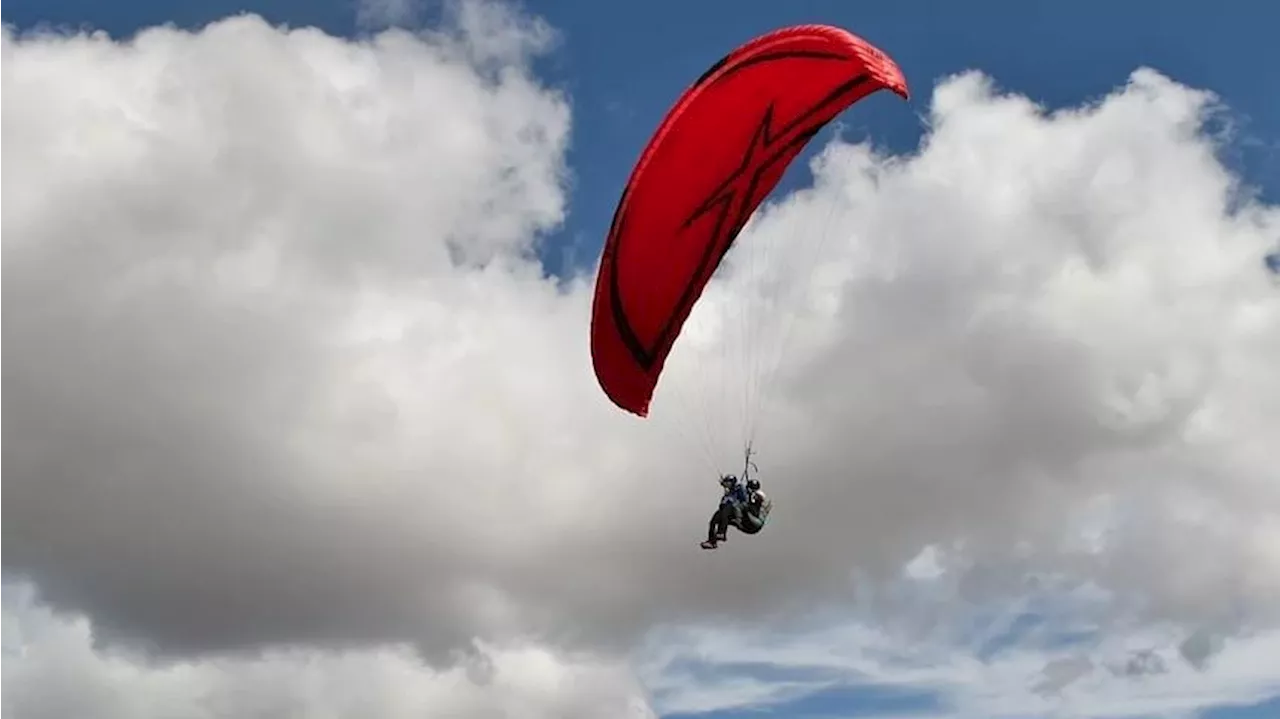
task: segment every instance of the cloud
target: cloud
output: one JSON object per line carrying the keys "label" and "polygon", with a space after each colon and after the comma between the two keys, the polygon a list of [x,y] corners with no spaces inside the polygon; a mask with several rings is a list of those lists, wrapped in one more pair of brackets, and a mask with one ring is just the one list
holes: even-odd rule
{"label": "cloud", "polygon": [[[1160,654],[1172,677],[1190,660],[1211,667],[1231,636],[1276,628],[1280,594],[1280,500],[1272,444],[1280,432],[1280,297],[1258,262],[1280,234],[1280,212],[1241,193],[1202,126],[1215,100],[1146,69],[1100,102],[1051,114],[971,73],[940,82],[920,151],[892,158],[863,145],[833,142],[816,161],[814,185],[762,211],[696,314],[645,423],[615,412],[595,386],[587,353],[590,278],[545,278],[535,254],[565,216],[569,102],[528,67],[551,40],[541,24],[492,5],[466,5],[441,29],[348,41],[239,16],[191,33],[155,28],[126,43],[101,36],[4,35],[5,155],[4,572],[34,585],[40,605],[88,621],[96,648],[85,664],[125,649],[245,683],[276,671],[313,682],[306,668],[448,675],[461,653],[585,651],[616,658],[667,627],[776,625],[841,612],[855,589],[872,597],[878,630],[902,637],[991,602],[1020,600],[1041,583],[1064,595],[1097,589],[1082,614],[1098,630],[1176,624],[1184,651]],[[703,554],[695,547],[715,500],[714,473],[739,461],[742,407],[755,407],[758,464],[776,506],[767,533]],[[887,591],[908,565],[947,597],[922,615]],[[1075,687],[1080,664],[1039,665],[998,686]],[[56,666],[21,660],[4,687],[39,686]],[[136,693],[171,691],[142,664],[104,664],[144,674]],[[951,683],[948,655],[912,674]],[[769,367],[758,390],[744,396],[744,370]],[[432,664],[424,670],[388,648],[404,645]]]}
{"label": "cloud", "polygon": [[32,602],[28,592],[19,587],[5,587],[4,716],[18,718],[93,716],[103,719],[157,719],[171,716],[186,719],[356,716],[383,719],[415,719],[425,716],[477,717],[502,716],[564,719],[609,716],[624,719],[655,719],[628,668],[617,663],[525,646],[497,647],[479,644],[475,656],[444,671],[424,667],[411,650],[400,647],[331,652],[302,649],[273,651],[259,657],[212,660],[157,667],[131,656],[95,649],[88,622],[58,617]]}
{"label": "cloud", "polygon": [[579,319],[521,256],[564,216],[562,156],[570,126],[566,102],[514,63],[498,79],[481,72],[473,49],[513,35],[509,26],[477,24],[430,41],[392,32],[358,45],[308,30],[284,31],[242,16],[192,34],[157,28],[124,45],[100,36],[5,38],[7,173],[5,208],[6,340],[6,425],[5,569],[31,575],[54,606],[91,611],[105,637],[120,633],[177,652],[278,642],[359,640],[467,634],[465,614],[500,616],[506,600],[486,580],[485,562],[525,564],[506,550],[547,516],[513,517],[503,497],[536,485],[516,476],[529,455],[491,453],[488,444],[555,390],[527,385],[516,403],[495,404],[503,386],[521,378],[498,376],[516,347],[542,345],[540,333]]}
{"label": "cloud", "polygon": [[[1280,675],[1274,670],[1274,657],[1280,654],[1280,636],[1275,629],[1225,641],[1211,663],[1198,666],[1179,660],[1176,645],[1181,629],[1175,625],[1110,627],[1103,631],[1081,632],[1072,641],[1051,641],[1034,631],[1017,631],[1008,646],[989,653],[974,645],[991,639],[991,631],[1005,621],[1027,621],[1027,617],[1003,607],[985,607],[990,618],[949,618],[944,626],[916,626],[915,631],[880,624],[874,615],[850,611],[855,620],[804,627],[746,629],[705,628],[664,633],[638,655],[637,666],[659,715],[762,710],[773,716],[829,716],[805,710],[805,705],[829,696],[842,696],[851,716],[911,716],[959,719],[1038,717],[1136,718],[1158,716],[1191,716],[1210,707],[1256,703],[1280,695]],[[883,708],[886,695],[912,705],[907,714]]]}
{"label": "cloud", "polygon": [[398,26],[402,27],[413,26],[420,22],[425,3],[414,0],[361,0],[357,5],[357,23],[363,27],[374,29],[381,29]]}
{"label": "cloud", "polygon": [[[797,456],[773,491],[785,509],[771,527],[770,549],[792,540],[810,552],[756,565],[760,584],[822,583],[814,566],[827,561],[828,581],[860,599],[846,613],[863,619],[843,627],[826,612],[807,630],[774,617],[764,630],[743,622],[659,639],[645,670],[663,712],[698,711],[790,702],[797,695],[850,687],[893,687],[939,696],[940,716],[1138,716],[1193,711],[1229,701],[1257,701],[1280,693],[1274,668],[1280,508],[1270,437],[1280,432],[1280,383],[1268,366],[1280,344],[1280,300],[1257,262],[1280,229],[1278,209],[1251,203],[1216,158],[1217,146],[1201,127],[1217,108],[1211,95],[1187,89],[1150,70],[1139,70],[1127,85],[1092,106],[1049,113],[1018,96],[1000,95],[981,74],[965,74],[938,85],[926,143],[912,158],[881,156],[865,145],[833,144],[816,163],[816,189],[780,201],[753,224],[760,247],[821,244],[828,260],[815,276],[841,278],[818,290],[808,285],[810,353],[782,378],[780,396],[804,409],[802,430],[790,428]],[[824,235],[853,239],[838,251]],[[752,543],[753,562],[769,551]]]}
{"label": "cloud", "polygon": [[827,152],[815,192],[796,196],[757,221],[757,233],[776,243],[795,241],[796,229],[837,191],[847,198],[834,225],[851,241],[827,270],[848,278],[827,297],[836,309],[814,332],[825,344],[796,364],[783,393],[809,412],[800,460],[787,466],[785,506],[805,522],[777,524],[771,541],[843,548],[829,553],[831,577],[852,561],[890,573],[927,545],[954,549],[956,571],[977,566],[994,589],[993,561],[1011,565],[1019,582],[1028,570],[1068,572],[1119,590],[1158,614],[1206,620],[1241,611],[1273,621],[1279,571],[1275,542],[1280,503],[1269,440],[1280,428],[1280,387],[1268,360],[1280,346],[1280,301],[1257,261],[1277,231],[1277,210],[1245,201],[1200,129],[1212,99],[1144,69],[1124,88],[1092,107],[1046,114],[1021,97],[997,95],[980,75],[964,75],[942,84],[935,93],[931,133],[915,158],[881,158],[864,146],[835,146]]}

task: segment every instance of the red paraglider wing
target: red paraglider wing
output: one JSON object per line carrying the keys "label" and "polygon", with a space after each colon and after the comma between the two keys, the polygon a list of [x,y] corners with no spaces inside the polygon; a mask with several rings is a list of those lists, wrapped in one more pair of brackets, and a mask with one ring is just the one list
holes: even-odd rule
{"label": "red paraglider wing", "polygon": [[645,417],[663,365],[686,319],[719,263],[747,221],[807,142],[839,113],[871,92],[887,88],[905,98],[909,95],[902,72],[887,55],[847,31],[830,26],[810,25],[782,28],[753,39],[716,63],[678,99],[644,150],[622,194],[601,257],[593,304],[591,348],[596,376],[603,390],[618,407]]}

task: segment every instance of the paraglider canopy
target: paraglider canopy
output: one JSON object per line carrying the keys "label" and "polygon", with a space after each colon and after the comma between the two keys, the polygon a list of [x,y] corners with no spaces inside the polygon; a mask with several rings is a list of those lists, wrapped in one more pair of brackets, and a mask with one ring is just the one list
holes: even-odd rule
{"label": "paraglider canopy", "polygon": [[752,39],[714,64],[681,95],[644,149],[620,198],[604,247],[596,280],[591,329],[591,348],[595,374],[602,389],[618,407],[645,417],[665,362],[685,322],[712,275],[746,223],[808,141],[841,112],[870,93],[884,88],[908,98],[907,84],[899,67],[883,52],[844,29],[823,25],[785,27]]}

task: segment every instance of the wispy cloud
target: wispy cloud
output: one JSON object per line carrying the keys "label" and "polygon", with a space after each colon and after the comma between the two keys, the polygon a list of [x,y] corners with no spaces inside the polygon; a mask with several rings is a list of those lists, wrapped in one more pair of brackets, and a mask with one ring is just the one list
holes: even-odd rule
{"label": "wispy cloud", "polygon": [[[892,619],[854,608],[851,620],[806,627],[672,629],[655,636],[639,664],[659,711],[666,715],[776,709],[788,716],[818,716],[802,709],[816,697],[842,695],[840,705],[863,716],[924,716],[970,719],[1083,716],[1116,719],[1155,716],[1189,716],[1216,705],[1258,703],[1280,694],[1280,630],[1221,636],[1171,625],[1128,625],[1114,618],[1102,624],[1080,597],[1065,594],[1055,603],[1045,596],[1032,596],[984,615],[972,613],[964,622],[930,625],[927,611],[898,614]],[[926,708],[886,706],[884,713],[865,713],[881,704],[887,690]]]}
{"label": "wispy cloud", "polygon": [[426,4],[423,0],[359,0],[357,4],[357,21],[360,26],[369,29],[379,29],[400,26],[411,26],[420,22],[423,10]]}

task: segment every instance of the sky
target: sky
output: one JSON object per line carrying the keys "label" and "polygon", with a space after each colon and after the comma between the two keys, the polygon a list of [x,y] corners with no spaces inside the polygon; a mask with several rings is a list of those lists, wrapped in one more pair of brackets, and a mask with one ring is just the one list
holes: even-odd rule
{"label": "sky", "polygon": [[[1280,53],[1268,35],[1280,12],[1252,2],[1208,17],[1192,3],[941,4],[457,2],[98,3],[24,0],[3,5],[4,488],[3,712],[6,719],[458,716],[691,718],[1274,717],[1280,698],[1280,491],[1272,446],[1280,431],[1280,286],[1262,262],[1280,241],[1280,101],[1267,82]],[[587,339],[595,264],[617,197],[640,150],[676,95],[728,49],[772,27],[815,20],[849,28],[893,56],[907,77],[912,98],[872,95],[815,138],[750,226],[692,315],[645,421],[613,408],[593,379]],[[734,469],[749,435],[775,511],[764,533],[700,551],[719,471]]]}

